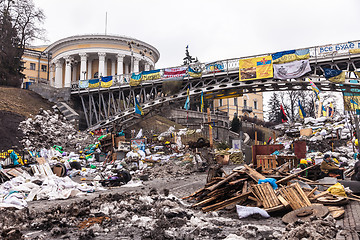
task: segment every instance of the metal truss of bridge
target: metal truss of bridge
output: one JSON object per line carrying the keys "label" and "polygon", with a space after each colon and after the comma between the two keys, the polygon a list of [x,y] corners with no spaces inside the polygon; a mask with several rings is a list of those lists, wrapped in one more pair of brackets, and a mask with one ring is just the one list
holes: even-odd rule
{"label": "metal truss of bridge", "polygon": [[[225,90],[231,90],[236,89],[245,93],[267,92],[272,91],[303,90],[310,90],[309,82],[304,78],[311,78],[318,88],[322,91],[350,92],[354,89],[360,89],[360,84],[353,81],[358,79],[352,71],[357,71],[360,67],[360,52],[352,54],[339,51],[330,54],[316,55],[320,47],[310,48],[310,60],[311,72],[307,75],[297,79],[280,80],[272,79],[266,79],[246,81],[239,81],[239,58],[234,59],[230,59],[214,62],[224,64],[225,72],[204,72],[201,78],[185,78],[182,82],[181,90],[176,94],[167,97],[162,91],[162,80],[144,81],[139,86],[133,87],[120,80],[125,78],[129,79],[129,76],[113,76],[114,84],[109,88],[99,88],[81,89],[73,86],[71,94],[76,101],[81,101],[87,125],[89,130],[108,126],[115,123],[125,124],[135,118],[140,118],[135,113],[134,104],[136,96],[144,111],[160,108],[161,105],[182,100],[187,97],[187,89],[190,88],[190,96],[200,95],[203,91],[205,95]],[[325,79],[323,68],[334,68],[347,71],[345,82],[340,84],[331,82]]]}

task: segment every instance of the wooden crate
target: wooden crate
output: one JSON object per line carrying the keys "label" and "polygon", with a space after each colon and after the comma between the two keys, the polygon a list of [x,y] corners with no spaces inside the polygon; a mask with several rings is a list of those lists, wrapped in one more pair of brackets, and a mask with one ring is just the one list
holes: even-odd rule
{"label": "wooden crate", "polygon": [[257,167],[259,167],[261,166],[263,170],[273,169],[277,167],[277,165],[276,156],[268,155],[258,155],[256,156],[257,160]]}

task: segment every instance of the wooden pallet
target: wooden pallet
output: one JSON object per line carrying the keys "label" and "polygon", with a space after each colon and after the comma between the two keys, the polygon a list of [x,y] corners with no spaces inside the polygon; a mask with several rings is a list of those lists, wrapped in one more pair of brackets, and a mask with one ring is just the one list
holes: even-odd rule
{"label": "wooden pallet", "polygon": [[266,182],[261,184],[255,185],[252,186],[252,192],[259,201],[261,201],[262,205],[263,205],[265,210],[268,209],[276,207],[282,204],[276,195],[274,190],[270,184],[271,183]]}
{"label": "wooden pallet", "polygon": [[277,165],[276,156],[268,155],[258,155],[256,156],[257,160],[257,167],[259,167],[261,166],[263,170],[274,169],[278,166]]}
{"label": "wooden pallet", "polygon": [[304,207],[310,206],[312,204],[311,203],[307,196],[301,188],[299,184],[298,183],[294,183],[289,186],[285,187],[279,189],[280,195],[289,203],[290,207],[294,210]]}

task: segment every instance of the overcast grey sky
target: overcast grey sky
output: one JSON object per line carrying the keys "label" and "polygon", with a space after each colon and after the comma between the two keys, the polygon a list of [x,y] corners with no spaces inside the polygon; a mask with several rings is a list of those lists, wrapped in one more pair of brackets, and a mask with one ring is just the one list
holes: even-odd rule
{"label": "overcast grey sky", "polygon": [[[198,57],[201,62],[246,56],[312,46],[356,40],[360,39],[359,25],[360,21],[360,0],[354,0],[262,0],[224,0],[220,1],[208,0],[177,1],[153,0],[101,0],[34,0],[36,5],[44,10],[46,16],[44,27],[47,31],[48,44],[65,37],[82,34],[105,33],[105,14],[108,14],[107,26],[108,34],[115,34],[133,37],[151,44],[159,50],[161,55],[157,68],[180,65],[185,54],[185,46],[189,45],[190,54]],[[41,41],[35,44],[43,44]]]}

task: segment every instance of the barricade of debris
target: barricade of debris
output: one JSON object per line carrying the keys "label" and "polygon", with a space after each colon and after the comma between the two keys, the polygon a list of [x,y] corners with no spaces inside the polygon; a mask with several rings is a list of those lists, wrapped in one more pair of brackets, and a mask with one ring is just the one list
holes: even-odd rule
{"label": "barricade of debris", "polygon": [[303,122],[288,123],[281,124],[275,127],[275,129],[281,131],[283,135],[272,140],[272,144],[283,144],[284,148],[275,155],[286,155],[286,153],[291,152],[293,143],[297,141],[305,141],[307,148],[307,154],[306,158],[316,158],[321,160],[324,154],[328,153],[341,162],[345,162],[350,165],[354,165],[356,159],[356,155],[354,149],[355,138],[353,136],[353,132],[352,125],[349,118],[339,116],[334,118],[326,117],[322,117],[315,119],[311,117],[305,118]]}
{"label": "barricade of debris", "polygon": [[43,110],[41,109],[37,115],[24,121],[20,123],[19,128],[25,135],[21,141],[25,149],[32,151],[39,150],[44,148],[47,149],[55,145],[61,146],[69,152],[78,151],[82,149],[91,144],[95,143],[95,139],[92,135],[85,132],[81,132],[77,130],[73,124],[65,119],[62,115],[49,110]]}

